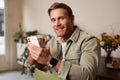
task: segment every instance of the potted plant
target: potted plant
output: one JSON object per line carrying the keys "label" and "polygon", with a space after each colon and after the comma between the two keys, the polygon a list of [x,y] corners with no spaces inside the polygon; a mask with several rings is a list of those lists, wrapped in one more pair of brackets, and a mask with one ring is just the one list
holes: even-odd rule
{"label": "potted plant", "polygon": [[22,65],[23,68],[22,73],[23,74],[27,74],[28,72],[27,68],[28,67],[24,66],[25,62],[29,55],[29,52],[26,46],[27,41],[27,37],[33,35],[37,35],[40,33],[36,30],[32,31],[24,31],[21,25],[19,26],[20,30],[19,31],[14,33],[13,36],[14,42],[17,43],[17,57],[18,63]]}

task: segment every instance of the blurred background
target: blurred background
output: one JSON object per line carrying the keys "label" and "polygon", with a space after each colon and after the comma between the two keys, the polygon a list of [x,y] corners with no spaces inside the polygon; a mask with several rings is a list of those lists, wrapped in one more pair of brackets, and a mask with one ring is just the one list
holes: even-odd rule
{"label": "blurred background", "polygon": [[[75,24],[76,24],[82,29],[91,34],[96,36],[100,36],[102,34],[100,33],[106,32],[111,35],[116,34],[120,34],[120,4],[120,0],[0,0],[0,72],[7,71],[18,70],[22,70],[20,69],[24,66],[22,64],[18,63],[18,56],[20,56],[20,53],[17,52],[24,51],[24,49],[19,49],[19,51],[18,51],[17,44],[14,40],[13,36],[15,32],[19,32],[20,30],[20,26],[21,26],[23,31],[27,32],[29,31],[38,30],[38,32],[44,34],[48,34],[55,35],[54,31],[52,29],[49,17],[47,13],[47,10],[52,3],[55,2],[63,2],[67,4],[72,8],[74,16],[75,16]],[[115,57],[120,57],[120,48],[118,46],[118,48],[115,52],[114,50],[112,56]],[[102,52],[101,56],[106,56],[106,55],[103,49]]]}

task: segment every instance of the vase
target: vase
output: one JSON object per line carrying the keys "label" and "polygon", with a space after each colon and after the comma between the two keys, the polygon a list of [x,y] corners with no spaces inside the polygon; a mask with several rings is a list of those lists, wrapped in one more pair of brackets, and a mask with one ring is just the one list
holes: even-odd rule
{"label": "vase", "polygon": [[106,55],[107,53],[105,60],[105,64],[106,64],[110,63],[111,65],[112,61],[112,57],[111,56],[112,50],[106,50]]}

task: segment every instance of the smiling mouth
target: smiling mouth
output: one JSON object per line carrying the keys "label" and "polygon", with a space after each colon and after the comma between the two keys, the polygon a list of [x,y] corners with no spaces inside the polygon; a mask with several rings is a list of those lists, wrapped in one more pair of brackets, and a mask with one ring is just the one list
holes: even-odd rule
{"label": "smiling mouth", "polygon": [[64,27],[59,27],[61,28],[57,28],[56,31],[61,32],[64,30]]}
{"label": "smiling mouth", "polygon": [[64,26],[60,26],[55,28],[57,29],[55,30],[63,30],[64,28]]}

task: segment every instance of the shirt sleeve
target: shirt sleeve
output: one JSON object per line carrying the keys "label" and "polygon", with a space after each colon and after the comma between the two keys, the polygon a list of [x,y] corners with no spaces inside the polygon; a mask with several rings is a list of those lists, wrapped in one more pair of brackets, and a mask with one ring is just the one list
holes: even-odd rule
{"label": "shirt sleeve", "polygon": [[68,61],[62,61],[60,68],[58,72],[58,75],[63,79],[61,80],[66,80],[67,76],[69,79],[70,80],[94,80],[95,78],[96,73],[97,69],[100,56],[100,48],[99,44],[96,39],[95,37],[90,37],[86,38],[83,42],[82,46],[80,47],[81,49],[81,53],[82,53],[79,59],[79,66],[78,64],[74,64]]}

